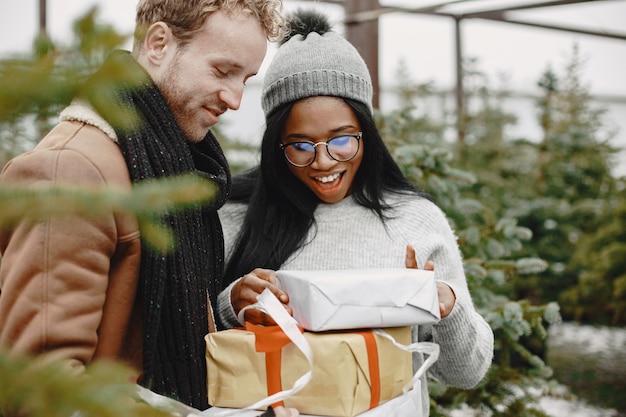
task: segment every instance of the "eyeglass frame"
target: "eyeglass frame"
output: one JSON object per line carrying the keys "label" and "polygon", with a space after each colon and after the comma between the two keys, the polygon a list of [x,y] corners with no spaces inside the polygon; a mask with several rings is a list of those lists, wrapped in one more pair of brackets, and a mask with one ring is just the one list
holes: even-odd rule
{"label": "eyeglass frame", "polygon": [[[284,158],[293,166],[300,168],[307,167],[314,163],[317,158],[317,145],[325,145],[326,151],[330,158],[338,162],[346,162],[351,160],[356,157],[360,149],[360,145],[363,134],[362,130],[361,132],[355,133],[346,133],[337,135],[330,138],[325,141],[316,142],[303,140],[291,142],[286,144],[281,143],[279,146],[283,153]],[[334,139],[345,136],[352,137],[357,140],[357,148],[353,155],[346,159],[338,159],[333,156],[330,152],[328,147],[328,143]],[[297,143],[305,143],[313,145],[314,152],[313,159],[307,164],[303,165],[297,164],[290,160],[286,153],[286,148]]]}

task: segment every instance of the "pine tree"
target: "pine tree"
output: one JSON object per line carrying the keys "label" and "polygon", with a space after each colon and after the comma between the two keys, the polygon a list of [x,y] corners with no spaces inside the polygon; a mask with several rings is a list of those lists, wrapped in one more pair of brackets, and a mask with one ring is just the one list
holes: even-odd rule
{"label": "pine tree", "polygon": [[573,254],[581,249],[580,243],[609,221],[605,213],[610,213],[616,191],[617,184],[611,173],[611,159],[616,150],[608,144],[614,132],[604,126],[602,118],[605,110],[593,108],[587,86],[581,82],[583,64],[575,45],[571,59],[561,77],[548,68],[538,83],[544,94],[538,102],[539,120],[544,133],[543,141],[537,145],[538,158],[534,165],[534,196],[526,201],[521,201],[514,210],[521,223],[533,231],[533,241],[526,249],[527,255],[540,254],[552,265],[545,273],[516,284],[517,295],[546,302],[560,300],[563,312],[567,319],[575,318],[573,311],[581,308],[570,303],[575,300],[560,297],[563,292],[577,285],[583,271],[597,261],[587,253],[587,262],[573,261]]}
{"label": "pine tree", "polygon": [[619,192],[605,202],[597,221],[598,225],[597,229],[582,235],[567,266],[567,271],[573,271],[578,278],[576,285],[565,289],[560,295],[559,301],[563,306],[564,314],[579,322],[621,326],[626,325],[626,195],[624,191],[626,185],[623,180],[617,183]]}
{"label": "pine tree", "polygon": [[[480,184],[480,178],[491,165],[484,166],[484,159],[477,163],[481,168],[471,172],[456,167],[464,165],[455,160],[458,149],[442,138],[446,127],[414,112],[426,90],[412,85],[410,81],[400,75],[398,79],[401,86],[409,86],[406,105],[400,109],[385,115],[379,114],[377,123],[395,158],[409,179],[433,195],[435,200],[447,215],[457,234],[465,262],[465,270],[471,292],[477,308],[490,324],[496,337],[496,359],[488,374],[478,387],[472,390],[447,389],[433,382],[429,387],[432,397],[431,416],[448,416],[450,411],[462,404],[500,416],[540,416],[534,397],[546,387],[551,371],[540,357],[534,354],[523,342],[532,336],[544,341],[546,334],[546,325],[560,320],[558,304],[533,305],[526,300],[516,300],[509,297],[512,282],[523,274],[541,272],[547,267],[543,259],[520,257],[519,252],[532,235],[528,229],[519,225],[515,217],[503,217],[499,213],[500,204],[488,206],[472,190],[490,190],[491,182]],[[504,155],[508,152],[503,136],[502,123],[513,118],[500,112],[500,106],[478,106],[478,112],[468,118],[471,145],[467,145],[467,155],[476,155],[475,148],[483,145],[483,139],[495,142]],[[489,95],[483,88],[481,98],[486,99]],[[480,133],[473,123],[484,128]]]}

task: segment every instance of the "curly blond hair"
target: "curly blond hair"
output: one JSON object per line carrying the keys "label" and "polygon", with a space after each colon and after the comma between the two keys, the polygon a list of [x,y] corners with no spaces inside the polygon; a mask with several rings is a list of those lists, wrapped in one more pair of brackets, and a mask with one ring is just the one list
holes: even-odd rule
{"label": "curly blond hair", "polygon": [[160,21],[166,23],[183,46],[187,44],[196,31],[200,29],[209,15],[217,11],[223,11],[227,13],[242,13],[249,14],[256,18],[263,26],[268,40],[278,42],[287,34],[288,28],[282,13],[283,4],[282,0],[140,0],[137,6],[136,23],[133,51],[135,56],[139,53],[147,28],[154,23]]}

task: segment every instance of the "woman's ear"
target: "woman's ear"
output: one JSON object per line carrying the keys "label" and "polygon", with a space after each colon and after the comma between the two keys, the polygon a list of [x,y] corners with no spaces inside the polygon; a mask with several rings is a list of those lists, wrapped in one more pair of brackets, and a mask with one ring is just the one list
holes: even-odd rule
{"label": "woman's ear", "polygon": [[170,49],[174,49],[175,41],[172,31],[166,23],[162,22],[155,22],[148,29],[144,41],[144,48],[146,57],[152,65],[159,66],[167,55]]}

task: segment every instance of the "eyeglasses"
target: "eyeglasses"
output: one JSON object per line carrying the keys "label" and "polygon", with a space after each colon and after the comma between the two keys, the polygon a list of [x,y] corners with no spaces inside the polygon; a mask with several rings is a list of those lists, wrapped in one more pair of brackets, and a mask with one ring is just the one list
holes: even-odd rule
{"label": "eyeglasses", "polygon": [[359,150],[362,132],[354,134],[344,134],[330,138],[325,142],[298,141],[280,145],[288,162],[294,166],[299,167],[305,167],[310,165],[315,161],[317,154],[316,149],[318,145],[325,145],[328,155],[333,159],[339,162],[349,161],[355,157]]}

